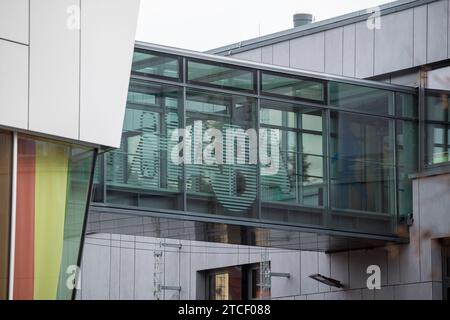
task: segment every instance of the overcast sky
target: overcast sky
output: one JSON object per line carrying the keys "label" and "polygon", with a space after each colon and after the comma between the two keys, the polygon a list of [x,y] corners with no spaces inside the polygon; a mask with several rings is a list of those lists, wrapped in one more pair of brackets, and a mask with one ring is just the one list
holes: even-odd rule
{"label": "overcast sky", "polygon": [[393,1],[385,0],[219,0],[141,0],[140,14],[137,32],[137,40],[188,49],[203,51],[210,49],[291,28],[293,27],[292,17],[294,13],[305,12],[313,14],[316,21],[322,20],[358,10],[369,8]]}

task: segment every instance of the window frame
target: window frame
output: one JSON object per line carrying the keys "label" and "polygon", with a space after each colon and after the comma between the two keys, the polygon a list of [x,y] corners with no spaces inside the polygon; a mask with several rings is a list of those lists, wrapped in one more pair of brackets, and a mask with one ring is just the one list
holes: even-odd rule
{"label": "window frame", "polygon": [[[328,81],[321,79],[317,79],[301,76],[285,73],[287,74],[272,71],[260,70],[259,89],[261,97],[269,97],[281,99],[285,99],[293,101],[311,103],[322,105],[327,105],[328,100],[329,96],[328,89]],[[301,81],[317,82],[318,84],[322,84],[323,88],[323,100],[318,100],[312,99],[295,96],[290,96],[273,93],[268,92],[263,90],[263,76],[264,74]]]}
{"label": "window frame", "polygon": [[[256,69],[230,64],[218,62],[194,58],[186,57],[184,69],[185,74],[186,78],[186,84],[190,85],[189,84],[197,86],[213,88],[221,90],[226,90],[235,91],[243,93],[253,94],[257,94],[257,69]],[[252,89],[247,89],[229,86],[218,85],[200,81],[192,80],[189,79],[189,63],[191,62],[208,65],[217,67],[221,67],[245,71],[251,73],[252,77]]]}

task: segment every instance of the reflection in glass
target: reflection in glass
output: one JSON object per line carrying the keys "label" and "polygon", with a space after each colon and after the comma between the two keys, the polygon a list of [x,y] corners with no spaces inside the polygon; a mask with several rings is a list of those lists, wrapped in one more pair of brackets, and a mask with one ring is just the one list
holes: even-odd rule
{"label": "reflection in glass", "polygon": [[178,87],[133,80],[130,85],[121,144],[120,148],[107,154],[106,159],[106,185],[108,202],[131,206],[171,209],[183,209],[181,190],[182,166],[171,161],[171,151],[178,145],[179,111],[179,103],[181,96],[181,91]]}
{"label": "reflection in glass", "polygon": [[0,131],[0,300],[7,300],[9,270],[9,246],[10,230],[11,188],[12,176],[11,172],[12,168],[12,134],[8,132]]}
{"label": "reflection in glass", "polygon": [[426,164],[431,165],[443,163],[450,161],[450,114],[449,110],[450,102],[450,92],[426,90],[426,148]]}
{"label": "reflection in glass", "polygon": [[137,49],[134,53],[133,57],[132,70],[135,74],[150,76],[164,77],[168,78],[179,79],[179,62],[178,58],[163,54],[159,53],[154,53]]}
{"label": "reflection in glass", "polygon": [[407,216],[413,213],[412,204],[412,180],[407,176],[412,173],[417,172],[418,168],[418,126],[417,122],[397,120],[396,124],[397,134],[397,150],[398,190],[398,212],[400,216]]}
{"label": "reflection in glass", "polygon": [[[14,299],[71,299],[72,291],[67,285],[67,274],[69,266],[75,267],[78,263],[78,258],[82,235],[83,225],[88,202],[95,150],[87,148],[44,140],[39,140],[24,136],[20,136],[18,142],[16,226],[14,277]],[[77,270],[72,269],[72,274]]]}
{"label": "reflection in glass", "polygon": [[394,115],[394,93],[391,91],[355,85],[335,82],[329,82],[330,100],[330,104],[335,107],[362,112],[383,115]]}
{"label": "reflection in glass", "polygon": [[393,121],[388,119],[365,116],[341,112],[331,112],[331,145],[332,191],[331,196],[333,208],[366,212],[371,212],[391,214],[395,214],[395,206],[394,197],[395,193],[394,176],[394,144]]}
{"label": "reflection in glass", "polygon": [[[256,153],[256,131],[255,110],[256,104],[254,99],[235,95],[220,94],[194,90],[188,90],[187,95],[186,131],[192,142],[184,150],[187,154],[189,159],[186,164],[187,209],[191,212],[231,215],[246,217],[254,217],[256,213],[256,178],[257,168],[256,161],[252,161],[252,153]],[[213,162],[205,162],[205,153],[210,154]],[[210,149],[206,149],[212,145],[217,147]],[[220,146],[224,146],[220,152]]]}
{"label": "reflection in glass", "polygon": [[320,101],[320,102],[324,101],[324,84],[319,81],[315,81],[311,79],[305,79],[297,77],[285,75],[281,75],[267,72],[262,72],[261,79],[261,89],[263,93],[273,95],[283,96],[291,98],[297,98],[309,100]]}
{"label": "reflection in glass", "polygon": [[267,130],[268,141],[272,141],[270,136],[275,135],[279,140],[279,157],[270,156],[278,169],[275,173],[261,176],[261,198],[263,202],[280,202],[319,207],[324,206],[324,196],[325,188],[323,179],[324,175],[324,168],[322,124],[322,111],[318,109],[267,100],[262,100],[260,113],[261,123],[261,130]]}
{"label": "reflection in glass", "polygon": [[418,102],[417,97],[411,94],[401,93],[397,92],[396,95],[396,115],[399,117],[403,117],[417,119],[418,115]]}
{"label": "reflection in glass", "polygon": [[187,65],[187,73],[188,81],[195,83],[199,83],[221,88],[235,89],[249,91],[254,91],[255,77],[255,72],[249,69],[232,66],[224,64],[204,62],[200,62],[188,60]]}

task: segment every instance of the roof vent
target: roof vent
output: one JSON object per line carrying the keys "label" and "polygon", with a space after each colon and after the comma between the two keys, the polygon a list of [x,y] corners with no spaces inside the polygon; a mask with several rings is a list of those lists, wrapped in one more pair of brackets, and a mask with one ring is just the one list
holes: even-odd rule
{"label": "roof vent", "polygon": [[308,13],[298,13],[293,16],[294,28],[306,25],[312,23],[313,19],[313,15]]}

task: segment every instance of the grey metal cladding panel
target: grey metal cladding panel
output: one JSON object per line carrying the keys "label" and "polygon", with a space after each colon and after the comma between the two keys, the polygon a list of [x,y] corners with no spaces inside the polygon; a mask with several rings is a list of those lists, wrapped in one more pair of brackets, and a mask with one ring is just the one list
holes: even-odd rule
{"label": "grey metal cladding panel", "polygon": [[343,30],[342,26],[341,28],[333,29],[325,32],[325,72],[331,74],[342,75],[343,71]]}
{"label": "grey metal cladding panel", "polygon": [[415,67],[421,65],[426,64],[427,56],[427,5],[423,6],[414,8],[414,61],[413,63]]}
{"label": "grey metal cladding panel", "polygon": [[374,30],[369,29],[366,22],[360,22],[355,25],[356,33],[356,55],[355,59],[356,63],[356,67],[355,74],[357,78],[365,78],[370,77],[374,75]]}
{"label": "grey metal cladding panel", "polygon": [[49,0],[45,1],[33,0],[30,4],[30,71],[29,79],[30,83],[29,94],[29,130],[72,139],[78,139],[79,125],[79,67],[80,57],[79,53],[80,33],[76,26],[72,27],[67,23],[69,15],[66,10],[71,7],[79,7],[80,0]]}
{"label": "grey metal cladding panel", "polygon": [[301,251],[301,263],[300,267],[301,285],[301,294],[314,294],[319,292],[319,283],[315,280],[309,277],[310,275],[317,274],[319,270],[318,259],[318,254],[320,253],[315,252],[311,252]]}
{"label": "grey metal cladding panel", "polygon": [[112,147],[119,147],[120,143],[126,103],[133,52],[139,6],[140,0],[81,0],[81,61],[80,102],[80,140]]}
{"label": "grey metal cladding panel", "polygon": [[381,17],[381,29],[375,29],[375,67],[374,74],[382,74],[409,68],[413,66],[413,36],[414,38],[413,24],[414,12],[412,8],[408,10],[392,14]]}
{"label": "grey metal cladding panel", "polygon": [[290,45],[288,40],[287,42],[283,42],[279,43],[273,45],[273,64],[276,65],[280,66],[289,67],[290,63]]}
{"label": "grey metal cladding panel", "polygon": [[3,125],[16,128],[27,129],[28,115],[28,46],[6,41],[0,39],[0,116],[0,125]]}
{"label": "grey metal cladding panel", "polygon": [[135,284],[134,280],[135,276],[135,250],[121,247],[120,252],[120,277],[119,282],[120,288],[119,295],[119,299],[123,299],[127,300],[131,299],[135,299]]}
{"label": "grey metal cladding panel", "polygon": [[325,35],[324,31],[319,33],[315,34],[296,39],[290,41],[290,67],[295,68],[319,72],[324,72],[325,48]]}
{"label": "grey metal cladding panel", "polygon": [[427,62],[429,63],[438,61],[446,59],[448,56],[447,52],[448,48],[447,41],[448,43],[448,1],[446,0],[444,1],[439,1],[428,5],[428,30],[427,35],[428,39],[427,46]]}
{"label": "grey metal cladding panel", "polygon": [[343,27],[343,75],[353,77],[355,76],[355,48],[356,44],[355,43],[356,37],[355,32],[356,34],[355,24],[354,24]]}
{"label": "grey metal cladding panel", "polygon": [[262,50],[261,55],[261,61],[262,63],[273,64],[273,47],[272,45],[270,46],[264,47],[260,50]]}
{"label": "grey metal cladding panel", "polygon": [[28,44],[29,38],[29,0],[0,0],[0,38],[6,39],[25,44]]}
{"label": "grey metal cladding panel", "polygon": [[263,49],[260,48],[256,49],[239,53],[233,56],[235,58],[251,61],[258,62],[262,62],[262,50]]}

